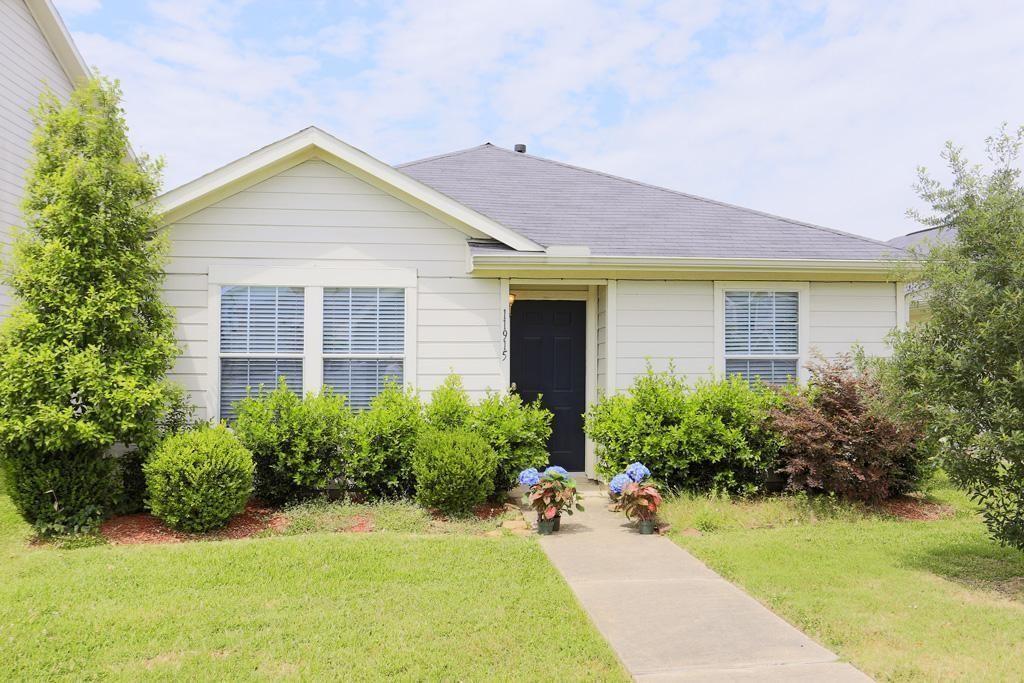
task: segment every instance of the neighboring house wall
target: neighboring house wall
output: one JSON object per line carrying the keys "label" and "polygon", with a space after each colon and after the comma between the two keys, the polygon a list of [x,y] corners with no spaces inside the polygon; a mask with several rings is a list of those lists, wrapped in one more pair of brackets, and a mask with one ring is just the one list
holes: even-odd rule
{"label": "neighboring house wall", "polygon": [[[33,126],[30,110],[37,105],[40,93],[48,86],[60,97],[66,99],[72,88],[72,84],[23,0],[0,0],[0,247],[5,266],[10,256],[11,227],[21,223],[20,207],[24,188],[24,176],[30,155],[30,142]],[[0,285],[0,317],[6,315],[10,302],[7,287]]]}
{"label": "neighboring house wall", "polygon": [[209,348],[208,276],[211,267],[248,266],[256,268],[395,269],[415,270],[417,286],[416,378],[405,377],[425,392],[432,390],[452,371],[461,375],[467,389],[478,398],[487,390],[502,388],[501,359],[500,280],[473,278],[466,273],[467,256],[466,235],[324,161],[307,161],[169,225],[171,244],[166,283],[166,300],[177,307],[178,336],[185,348],[171,376],[189,390],[198,406],[207,406],[207,366],[217,350]]}

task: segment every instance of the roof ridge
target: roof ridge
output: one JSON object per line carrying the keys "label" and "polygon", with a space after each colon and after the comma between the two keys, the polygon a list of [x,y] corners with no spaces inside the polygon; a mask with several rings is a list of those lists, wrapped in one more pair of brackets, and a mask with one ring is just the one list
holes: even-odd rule
{"label": "roof ridge", "polygon": [[[774,214],[696,195],[596,170],[522,152],[518,152],[489,143],[477,147],[489,146],[496,150],[519,157],[526,157],[539,161],[632,184],[638,186],[665,192],[716,205],[756,214],[789,223],[823,231],[833,234],[863,241],[901,251],[906,251],[902,248],[892,245],[885,241],[864,236],[799,220],[788,218]],[[451,154],[455,154],[470,151],[475,147]]]}
{"label": "roof ridge", "polygon": [[398,164],[393,167],[398,168],[403,168],[427,162],[451,157],[476,150],[488,147],[497,147],[488,141],[479,145],[419,159]]}

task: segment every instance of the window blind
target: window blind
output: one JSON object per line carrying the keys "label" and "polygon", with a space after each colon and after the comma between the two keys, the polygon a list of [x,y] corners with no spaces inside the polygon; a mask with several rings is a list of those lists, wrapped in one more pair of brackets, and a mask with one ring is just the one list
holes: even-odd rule
{"label": "window blind", "polygon": [[799,345],[799,296],[797,292],[775,291],[725,292],[725,337],[726,373],[740,375],[753,381],[757,379],[772,384],[782,384],[797,376]]}
{"label": "window blind", "polygon": [[405,345],[405,291],[401,288],[325,288],[323,320],[324,384],[339,393],[346,394],[354,408],[365,408],[389,381],[402,382]]}
{"label": "window blind", "polygon": [[304,342],[304,289],[300,287],[272,287],[226,286],[221,288],[220,333],[221,374],[220,381],[220,413],[222,418],[230,420],[235,417],[233,405],[244,397],[249,389],[256,390],[261,385],[271,388],[275,387],[280,376],[284,375],[289,388],[302,394],[302,357]]}

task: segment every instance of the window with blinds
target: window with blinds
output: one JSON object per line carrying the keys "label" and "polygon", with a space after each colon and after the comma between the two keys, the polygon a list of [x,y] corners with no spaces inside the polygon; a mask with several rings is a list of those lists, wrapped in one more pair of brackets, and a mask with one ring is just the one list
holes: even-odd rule
{"label": "window with blinds", "polygon": [[235,418],[234,405],[245,396],[249,390],[256,391],[262,386],[273,388],[283,375],[289,388],[301,395],[304,339],[304,289],[300,287],[224,286],[221,290],[220,317],[220,417],[229,420]]}
{"label": "window with blinds", "polygon": [[351,405],[358,409],[367,408],[371,400],[390,382],[402,383],[405,346],[405,291],[401,288],[346,288],[324,288],[323,333],[323,383],[334,391],[347,395]]}
{"label": "window with blinds", "polygon": [[727,375],[739,375],[752,382],[760,381],[771,384],[782,384],[797,378],[799,359],[799,292],[777,291],[730,291],[724,293],[725,309],[725,370]]}

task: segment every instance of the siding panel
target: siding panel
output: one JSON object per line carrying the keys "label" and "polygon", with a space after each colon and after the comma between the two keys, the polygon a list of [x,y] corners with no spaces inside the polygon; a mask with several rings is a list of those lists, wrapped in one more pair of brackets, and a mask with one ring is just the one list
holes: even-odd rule
{"label": "siding panel", "polygon": [[501,388],[499,280],[471,278],[466,274],[466,237],[460,232],[323,161],[307,161],[191,215],[167,228],[171,242],[164,296],[169,303],[177,306],[178,335],[184,353],[171,377],[186,386],[199,406],[206,405],[206,369],[208,301],[207,273],[212,265],[345,268],[400,268],[417,270],[418,372],[415,382],[426,395],[453,370],[463,376],[467,389],[476,396]]}
{"label": "siding panel", "polygon": [[885,339],[896,325],[896,286],[891,283],[829,282],[831,283],[810,283],[810,347],[829,358],[849,351],[854,344],[862,345],[868,355],[887,356],[892,352]]}

